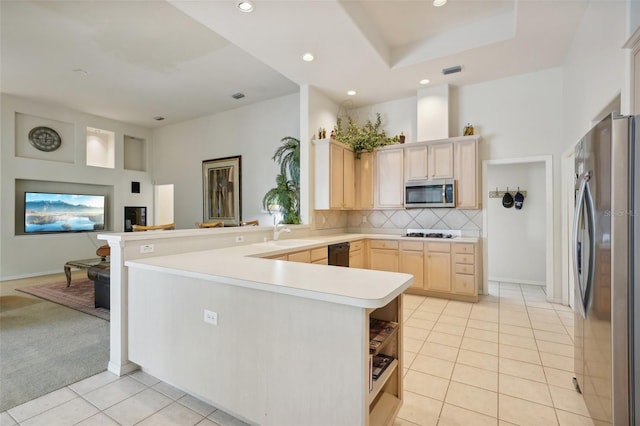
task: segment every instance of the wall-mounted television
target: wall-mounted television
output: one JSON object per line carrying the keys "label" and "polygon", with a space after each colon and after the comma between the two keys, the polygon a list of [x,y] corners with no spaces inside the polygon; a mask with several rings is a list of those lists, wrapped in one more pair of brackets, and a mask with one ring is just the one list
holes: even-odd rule
{"label": "wall-mounted television", "polygon": [[40,233],[79,232],[100,231],[105,229],[105,195],[94,195],[59,193],[25,192],[25,226],[24,230],[25,234]]}

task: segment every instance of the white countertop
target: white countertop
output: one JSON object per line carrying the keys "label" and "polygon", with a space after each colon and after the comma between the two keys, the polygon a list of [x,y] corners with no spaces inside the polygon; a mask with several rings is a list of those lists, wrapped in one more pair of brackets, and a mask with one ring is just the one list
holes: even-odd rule
{"label": "white countertop", "polygon": [[349,234],[314,236],[291,240],[283,238],[278,242],[256,243],[230,247],[134,260],[125,262],[126,267],[162,272],[260,290],[367,308],[375,308],[383,306],[403,292],[413,281],[412,275],[400,273],[291,262],[260,258],[287,252],[292,252],[320,247],[335,243],[368,239],[390,239],[418,241],[458,242],[475,243],[477,238],[440,239],[436,238],[412,238],[395,235],[375,234]]}

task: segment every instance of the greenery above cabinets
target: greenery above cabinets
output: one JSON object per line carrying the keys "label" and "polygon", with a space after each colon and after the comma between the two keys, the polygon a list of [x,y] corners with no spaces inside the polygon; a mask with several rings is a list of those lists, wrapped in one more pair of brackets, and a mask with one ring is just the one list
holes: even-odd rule
{"label": "greenery above cabinets", "polygon": [[360,159],[360,154],[364,151],[371,152],[375,149],[384,146],[400,143],[400,136],[388,137],[383,129],[381,129],[381,115],[377,112],[375,124],[368,119],[364,126],[360,127],[351,117],[347,116],[347,125],[343,126],[342,117],[337,118],[337,124],[334,129],[336,135],[336,139],[348,145],[354,150],[356,158]]}

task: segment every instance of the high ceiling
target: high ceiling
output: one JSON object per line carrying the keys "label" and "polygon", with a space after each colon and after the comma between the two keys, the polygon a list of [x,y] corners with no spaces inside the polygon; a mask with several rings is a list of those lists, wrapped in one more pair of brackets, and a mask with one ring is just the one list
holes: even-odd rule
{"label": "high ceiling", "polygon": [[[104,117],[149,127],[155,127],[199,117],[295,92],[304,83],[315,87],[337,102],[356,107],[415,95],[425,77],[435,84],[465,85],[561,65],[588,0],[452,0],[438,9],[428,1],[255,0],[255,11],[243,14],[236,8],[236,0],[64,1],[1,0],[0,4],[1,92],[38,99]],[[444,76],[441,69],[461,64],[463,72]],[[300,56],[309,51],[317,58],[312,62],[303,62]],[[239,91],[247,96],[238,100],[231,97]],[[356,90],[357,96],[346,96],[347,90]],[[155,116],[165,117],[165,121],[154,121]]]}

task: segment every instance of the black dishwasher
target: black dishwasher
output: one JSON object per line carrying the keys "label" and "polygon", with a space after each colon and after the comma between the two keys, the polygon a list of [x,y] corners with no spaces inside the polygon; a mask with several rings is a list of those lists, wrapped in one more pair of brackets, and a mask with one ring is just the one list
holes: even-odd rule
{"label": "black dishwasher", "polygon": [[341,243],[328,245],[328,264],[331,265],[349,267],[349,259],[350,243],[348,242]]}

